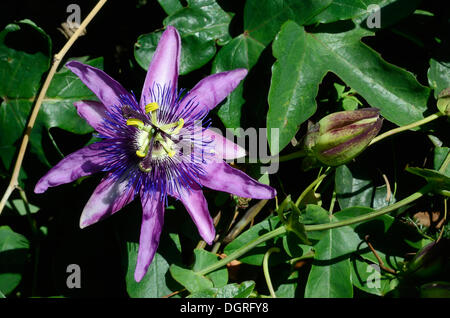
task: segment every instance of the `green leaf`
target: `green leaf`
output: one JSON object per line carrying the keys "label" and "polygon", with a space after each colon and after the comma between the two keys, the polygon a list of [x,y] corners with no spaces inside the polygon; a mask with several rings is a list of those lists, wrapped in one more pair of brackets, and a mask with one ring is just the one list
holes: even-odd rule
{"label": "green leaf", "polygon": [[354,286],[368,293],[373,294],[379,296],[383,296],[393,289],[393,284],[391,284],[392,279],[389,278],[383,275],[382,271],[378,265],[374,264],[369,264],[357,258],[353,258],[351,262],[352,278],[352,282]]}
{"label": "green leaf", "polygon": [[337,198],[341,209],[354,206],[371,206],[371,202],[373,194],[373,188],[372,181],[363,173],[362,169],[353,168],[353,173],[347,165],[341,165],[336,169],[335,180],[335,189]]}
{"label": "green leaf", "polygon": [[[231,40],[228,30],[231,19],[231,15],[222,10],[215,0],[188,0],[188,5],[184,7],[177,1],[164,2],[160,1],[160,3],[169,15],[163,22],[165,28],[169,25],[176,27],[180,34],[182,43],[182,47],[180,61],[180,74],[186,74],[201,67],[210,61],[214,56],[216,52],[216,43],[223,46]],[[136,60],[141,67],[147,70],[162,33],[162,31],[158,31],[139,36],[134,48],[134,52]]]}
{"label": "green leaf", "polygon": [[[139,244],[134,242],[126,242],[127,266],[125,279],[127,292],[130,297],[139,298],[154,298],[166,296],[177,290],[176,284],[167,276],[170,266],[175,260],[172,258],[167,256],[167,253],[163,253],[157,252],[143,279],[138,284],[134,278],[134,272],[136,267]],[[167,248],[172,244],[179,245],[178,236],[171,236],[171,238],[163,237],[159,246],[160,250]]]}
{"label": "green leaf", "polygon": [[[92,127],[87,124],[85,120],[79,117],[73,103],[80,100],[96,100],[96,97],[74,74],[64,67],[56,73],[54,78],[51,83],[46,96],[42,103],[41,108],[30,137],[31,150],[35,153],[42,162],[48,164],[42,145],[43,131],[49,132],[50,128],[57,127],[76,134],[85,134],[93,131]],[[17,142],[25,129],[26,121],[32,108],[36,96],[29,98],[19,96],[12,98],[7,97],[3,102],[0,109],[0,133],[6,137],[0,139],[0,146],[7,144],[13,144]],[[99,68],[102,64],[102,58],[85,62],[85,63]],[[16,66],[20,69],[20,65]]]}
{"label": "green leaf", "polygon": [[329,70],[335,73],[349,86],[355,90],[373,107],[379,108],[382,116],[400,126],[405,125],[423,118],[423,113],[427,108],[427,102],[430,92],[429,88],[420,85],[412,74],[383,60],[380,55],[361,42],[361,38],[371,34],[362,29],[356,29],[336,34],[326,32],[310,34],[308,38],[316,44],[317,53],[324,57],[324,62],[329,65]]}
{"label": "green leaf", "polygon": [[29,256],[29,241],[22,235],[13,231],[9,226],[0,226],[0,291],[7,295],[13,291],[19,284],[22,278],[22,274]]}
{"label": "green leaf", "polygon": [[282,28],[273,45],[274,56],[278,58],[274,65],[269,96],[269,111],[267,119],[267,127],[279,129],[280,141],[278,146],[280,152],[295,135],[299,127],[317,109],[315,100],[320,82],[327,72],[331,71],[340,77],[343,81],[360,95],[373,107],[379,108],[382,116],[396,124],[401,126],[423,119],[423,114],[427,109],[427,102],[430,92],[429,88],[420,85],[412,74],[386,62],[373,50],[361,42],[362,37],[372,34],[368,31],[357,27],[348,31],[329,26],[324,26],[316,28],[313,33],[308,33],[293,21],[288,21]]}
{"label": "green leaf", "polygon": [[316,16],[332,4],[333,0],[305,0],[301,1],[295,0],[247,0],[244,11],[244,29],[251,33],[252,37],[265,45],[269,44],[277,33],[284,22],[288,20],[292,20],[296,22],[300,25],[308,24]]}
{"label": "green leaf", "polygon": [[[18,214],[22,216],[24,216],[27,214],[27,210],[24,201],[20,199],[13,199],[10,204],[8,201],[6,204],[6,208],[17,211]],[[29,205],[30,213],[35,214],[33,213],[37,213],[40,209],[40,208],[34,205],[30,204]]]}
{"label": "green leaf", "polygon": [[[434,157],[433,164],[434,170],[439,170],[442,166],[446,158],[450,152],[450,148],[446,147],[436,147],[434,150]],[[448,177],[450,177],[450,165],[448,165],[443,173]]]}
{"label": "green leaf", "polygon": [[199,291],[194,292],[187,296],[187,298],[214,298],[216,297],[218,292],[217,288],[212,288],[208,289],[204,289]]}
{"label": "green leaf", "polygon": [[[195,258],[195,262],[192,269],[195,272],[201,271],[203,269],[217,262],[219,258],[216,254],[206,251],[202,249],[195,249],[194,252]],[[222,287],[226,285],[228,281],[228,272],[226,268],[222,268],[224,269],[219,269],[206,275],[213,283],[215,287]]]}
{"label": "green leaf", "polygon": [[[224,252],[225,254],[229,255],[249,242],[270,231],[274,230],[280,223],[278,216],[274,216],[264,220],[253,226],[251,228],[240,235],[225,247]],[[239,259],[243,263],[260,266],[262,265],[263,258],[265,253],[269,247],[270,242],[264,242],[259,245],[251,250],[246,255]],[[275,256],[271,259],[275,259]]]}
{"label": "green leaf", "polygon": [[173,278],[187,289],[189,292],[194,293],[213,288],[213,284],[212,281],[201,275],[191,270],[183,268],[174,264],[170,265],[170,272]]}
{"label": "green leaf", "polygon": [[[397,253],[396,249],[392,249],[392,242],[387,233],[391,228],[394,222],[394,218],[388,215],[384,215],[365,222],[326,231],[319,242],[313,247],[316,252],[314,261],[305,291],[305,297],[352,297],[351,284],[363,289],[368,278],[366,274],[358,273],[359,282],[355,281],[354,263],[355,253],[364,259],[376,264],[379,262],[363,240],[368,234],[371,240],[375,239],[374,248],[389,246],[389,255],[380,251],[377,248],[377,253],[385,265],[392,267],[393,264],[399,264],[402,260],[391,253]],[[331,222],[342,221],[369,213],[373,211],[371,208],[359,207],[348,208],[336,213],[332,217]],[[376,294],[381,291],[386,292],[387,286],[381,280],[381,287],[371,292]],[[364,266],[364,271],[368,268]],[[398,231],[398,228],[392,231]]]}
{"label": "green leaf", "polygon": [[351,280],[351,276],[350,261],[347,257],[340,261],[338,257],[344,255],[348,251],[343,247],[347,246],[348,235],[353,235],[353,232],[347,228],[337,228],[339,229],[328,230],[326,233],[315,247],[316,257],[308,277],[305,293],[305,298],[340,298],[353,296],[353,290]]}
{"label": "green leaf", "polygon": [[[353,242],[349,242],[347,248],[347,252],[352,250],[364,259],[370,261],[377,265],[378,260],[368,246],[366,242],[362,241],[368,235],[383,263],[396,269],[399,263],[403,261],[403,258],[398,256],[406,253],[403,246],[391,241],[393,240],[389,237],[391,231],[396,238],[400,232],[403,236],[405,230],[407,230],[407,226],[403,224],[398,224],[394,226],[395,218],[389,215],[383,215],[368,221],[355,224],[349,226],[360,239],[359,243],[353,234]],[[374,209],[363,207],[351,207],[343,210],[335,214],[340,221],[360,216],[374,211]]]}
{"label": "green leaf", "polygon": [[177,28],[181,36],[194,35],[198,36],[201,40],[208,41],[216,41],[219,45],[223,45],[231,40],[228,30],[229,24],[231,20],[231,15],[227,13],[217,4],[215,0],[187,0],[188,5],[182,9],[167,17],[163,22],[165,26],[171,25]]}
{"label": "green leaf", "polygon": [[392,192],[391,192],[388,197],[387,189],[387,185],[381,185],[383,186],[376,187],[374,191],[374,194],[371,207],[375,209],[380,209],[396,202],[395,198]]}
{"label": "green leaf", "polygon": [[[1,153],[2,161],[6,163],[11,162],[11,145],[16,145],[21,137],[45,73],[48,69],[50,62],[50,52],[51,46],[49,37],[39,28],[30,23],[9,24],[0,34],[0,97],[4,100],[0,106],[0,149],[6,149],[7,154]],[[95,95],[71,72],[63,66],[55,75],[44,99],[30,138],[31,151],[35,153],[42,162],[48,164],[42,145],[43,132],[49,132],[50,128],[57,127],[76,134],[85,134],[94,130],[83,119],[79,117],[73,103],[79,100],[96,100]],[[34,37],[38,39],[38,43],[42,43],[41,47],[28,48],[25,44],[18,46],[16,42],[29,37]],[[82,59],[85,63],[98,67],[102,67],[102,58],[89,61]],[[21,77],[20,74],[27,74]]]}
{"label": "green leaf", "polygon": [[305,229],[304,224],[299,221],[299,215],[296,215],[298,214],[292,212],[289,216],[286,225],[286,230],[295,234],[300,240],[303,244],[307,245],[311,244],[308,239],[307,236]]}
{"label": "green leaf", "polygon": [[328,223],[330,219],[329,218],[329,212],[317,205],[309,204],[306,207],[304,214],[302,216],[302,222],[307,225]]}
{"label": "green leaf", "polygon": [[[321,69],[320,64],[316,55],[311,53],[311,49],[308,45],[306,35],[303,29],[294,22],[286,22],[273,42],[273,56],[278,59],[273,66],[271,83],[268,100],[269,104],[269,108],[267,116],[268,140],[271,141],[271,128],[279,128],[278,152],[288,145],[298,130],[300,125],[316,112],[316,103],[315,98],[318,92],[318,86],[325,74]],[[273,144],[271,147],[272,156],[276,154]]]}
{"label": "green leaf", "polygon": [[[314,246],[315,254],[315,259],[310,272],[305,290],[305,297],[329,298],[342,297],[353,297],[353,289],[351,279],[350,255],[357,250],[361,242],[359,235],[348,225],[343,227],[327,230],[318,243]],[[333,222],[342,221],[360,214],[372,211],[370,208],[349,208],[336,213],[332,215],[329,222]]]}
{"label": "green leaf", "polygon": [[193,293],[187,297],[192,298],[248,298],[252,292],[255,286],[255,282],[251,281],[245,281],[240,284],[232,283],[234,284],[229,284],[220,288],[214,288],[203,290]]}
{"label": "green leaf", "polygon": [[433,88],[435,98],[438,98],[439,93],[450,86],[450,62],[438,61],[434,59],[430,59],[430,67],[428,71],[428,81],[431,88]]}
{"label": "green leaf", "polygon": [[333,0],[330,6],[320,14],[310,21],[313,23],[332,23],[340,20],[353,19],[360,21],[365,20],[372,12],[368,10],[370,5],[376,5],[381,9],[380,16],[381,27],[385,27],[399,20],[409,14],[413,12],[414,8],[416,8],[420,2],[419,0],[366,0],[362,1],[354,0]]}
{"label": "green leaf", "polygon": [[[293,19],[301,24],[305,23],[312,17],[320,12],[332,2],[329,0],[306,0],[302,1],[292,0],[263,1],[259,0],[249,0],[245,2],[244,15],[244,29],[242,34],[236,37],[219,51],[213,63],[212,73],[226,71],[238,68],[245,68],[250,71],[255,65],[266,46],[272,41],[282,24],[289,19]],[[236,128],[241,127],[241,109],[245,102],[243,97],[244,85],[242,82],[230,95],[218,111],[218,115],[227,128]]]}
{"label": "green leaf", "polygon": [[[265,47],[264,45],[246,34],[242,34],[232,40],[219,51],[213,62],[212,71],[211,73],[217,73],[238,68],[245,68],[249,70],[254,66]],[[236,128],[241,127],[241,109],[245,101],[242,96],[244,89],[244,85],[242,81],[234,91],[230,94],[225,102],[221,106],[218,112],[219,117],[227,128]]]}
{"label": "green leaf", "polygon": [[443,115],[450,116],[450,87],[449,87],[445,89],[439,94],[437,102],[437,107],[438,109]]}
{"label": "green leaf", "polygon": [[422,177],[428,181],[428,182],[436,184],[440,189],[446,190],[450,190],[450,177],[448,177],[444,174],[440,172],[435,170],[415,167],[407,167],[406,170],[407,171],[411,173],[419,176]]}
{"label": "green leaf", "polygon": [[179,0],[158,0],[159,3],[164,10],[168,15],[173,14],[183,8],[183,6],[181,5]]}
{"label": "green leaf", "polygon": [[253,291],[253,290],[255,287],[255,282],[253,281],[245,281],[238,285],[237,287],[237,291],[235,288],[235,292],[232,293],[232,297],[235,298],[248,298]]}
{"label": "green leaf", "polygon": [[137,262],[139,245],[139,239],[142,215],[140,208],[137,208],[137,204],[133,203],[123,209],[113,220],[114,228],[121,258],[124,279],[126,286],[126,290],[129,296],[135,298],[154,298],[166,296],[182,288],[169,274],[169,268],[171,264],[182,264],[181,253],[181,247],[180,240],[177,234],[162,231],[158,248],[153,260],[148,269],[146,274],[138,284],[135,280],[134,275]]}
{"label": "green leaf", "polygon": [[[192,35],[191,35],[181,37],[182,45],[180,60],[180,74],[186,74],[205,65],[209,60],[213,58],[216,52],[215,41],[204,41],[197,37]],[[134,53],[136,60],[141,67],[147,70],[157,46],[159,40],[163,32],[161,31],[145,34],[139,36],[134,48]]]}
{"label": "green leaf", "polygon": [[279,285],[275,292],[278,298],[295,298],[296,296],[296,292],[299,280],[299,272],[297,271],[293,271],[287,278],[284,282]]}

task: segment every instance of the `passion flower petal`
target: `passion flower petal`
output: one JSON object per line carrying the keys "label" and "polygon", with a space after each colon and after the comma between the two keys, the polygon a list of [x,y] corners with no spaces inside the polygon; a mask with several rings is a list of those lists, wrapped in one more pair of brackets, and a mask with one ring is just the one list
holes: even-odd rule
{"label": "passion flower petal", "polygon": [[147,192],[141,192],[141,200],[143,212],[139,245],[136,269],[134,275],[136,281],[140,282],[145,275],[153,259],[159,244],[160,237],[164,221],[164,202],[160,199],[160,195],[157,193],[153,195]]}
{"label": "passion flower petal", "polygon": [[50,187],[54,187],[63,184],[69,183],[79,178],[102,170],[106,166],[105,158],[99,155],[106,145],[102,142],[97,142],[81,149],[67,156],[43,176],[36,185],[34,191],[36,193],[43,193]]}

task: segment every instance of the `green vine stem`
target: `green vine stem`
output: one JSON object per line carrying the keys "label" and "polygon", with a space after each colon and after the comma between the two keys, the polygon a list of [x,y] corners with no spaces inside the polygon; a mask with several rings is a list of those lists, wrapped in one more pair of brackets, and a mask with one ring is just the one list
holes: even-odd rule
{"label": "green vine stem", "polygon": [[[313,225],[305,225],[305,231],[308,232],[326,230],[346,226],[370,220],[393,211],[403,206],[410,204],[432,190],[433,186],[432,184],[427,184],[416,192],[404,199],[393,204],[375,211],[360,216],[337,222]],[[197,273],[201,275],[205,275],[224,266],[230,262],[240,257],[258,245],[266,241],[286,233],[287,231],[285,226],[281,226],[253,240],[227,256],[216,263],[209,266],[198,272]]]}
{"label": "green vine stem", "polygon": [[293,153],[281,156],[280,155],[277,159],[273,159],[276,160],[279,162],[283,162],[298,158],[305,157],[307,154],[308,153],[304,150],[299,150],[301,151],[293,152]]}
{"label": "green vine stem", "polygon": [[274,252],[280,252],[280,249],[276,247],[271,247],[265,254],[263,260],[263,270],[265,278],[270,294],[272,298],[277,298],[277,297],[273,288],[269,272],[268,264],[269,256]]}
{"label": "green vine stem", "polygon": [[420,198],[425,194],[431,191],[434,185],[430,184],[427,184],[416,192],[412,194],[406,198],[393,204],[380,209],[360,216],[337,222],[329,223],[325,224],[311,225],[306,225],[305,228],[306,232],[313,231],[317,231],[330,229],[345,226],[354,224],[370,220],[393,211],[401,207],[409,204]]}
{"label": "green vine stem", "polygon": [[437,112],[423,119],[413,123],[390,130],[374,138],[369,144],[370,145],[371,145],[385,138],[398,133],[415,128],[430,122],[444,115],[440,112]]}

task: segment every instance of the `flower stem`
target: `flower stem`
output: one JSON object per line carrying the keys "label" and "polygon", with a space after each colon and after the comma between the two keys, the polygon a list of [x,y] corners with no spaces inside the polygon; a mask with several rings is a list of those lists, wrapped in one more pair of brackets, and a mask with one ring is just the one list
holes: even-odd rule
{"label": "flower stem", "polygon": [[35,123],[39,110],[44,99],[50,84],[57,70],[60,63],[69,49],[78,38],[86,27],[106,2],[108,0],[100,0],[84,20],[74,34],[69,39],[61,50],[56,54],[54,56],[52,65],[47,76],[34,106],[22,141],[9,184],[0,202],[0,214],[1,214],[8,200],[14,189],[16,189],[18,185],[18,180],[19,174],[27,147],[32,129]]}
{"label": "flower stem", "polygon": [[305,157],[307,154],[308,153],[304,150],[299,150],[301,151],[294,152],[286,155],[280,156],[278,158],[278,162],[283,162],[298,158]]}
{"label": "flower stem", "polygon": [[289,261],[290,264],[293,265],[298,262],[302,260],[314,258],[315,256],[315,251],[311,249],[310,251],[309,251],[305,254],[299,257],[294,258],[290,260]]}
{"label": "flower stem", "polygon": [[265,254],[263,260],[263,270],[266,281],[270,294],[272,298],[277,298],[277,297],[273,288],[273,287],[270,276],[268,266],[268,262],[270,254],[274,252],[280,252],[280,249],[276,247],[271,247]]}
{"label": "flower stem", "polygon": [[440,112],[437,112],[423,119],[413,123],[390,130],[374,138],[369,144],[370,145],[371,145],[385,138],[404,131],[409,130],[413,128],[418,127],[425,124],[430,122],[444,115]]}
{"label": "flower stem", "polygon": [[[407,205],[420,198],[434,188],[432,184],[427,184],[416,192],[404,199],[393,204],[370,213],[341,221],[323,224],[311,225],[305,225],[305,231],[308,232],[324,230],[341,227],[370,220],[393,211],[405,205]],[[285,226],[281,226],[255,239],[216,263],[209,266],[198,272],[201,275],[205,275],[224,266],[230,262],[240,257],[258,245],[266,241],[286,233],[287,231]]]}
{"label": "flower stem", "polygon": [[230,262],[240,257],[258,245],[266,241],[276,237],[285,233],[286,233],[286,228],[283,226],[279,227],[274,230],[264,234],[261,236],[251,241],[246,245],[235,251],[226,257],[216,263],[209,266],[198,272],[201,275],[205,275],[211,272],[224,266]]}
{"label": "flower stem", "polygon": [[432,184],[427,184],[416,192],[412,194],[406,198],[393,204],[372,212],[345,220],[341,221],[323,224],[313,225],[305,225],[306,232],[324,230],[345,226],[366,221],[375,218],[393,211],[418,199],[431,190],[432,190],[433,186]]}
{"label": "flower stem", "polygon": [[253,159],[253,160],[247,157],[245,160],[245,163],[259,163],[266,164],[270,162],[284,162],[299,158],[304,157],[307,155],[307,151],[303,150],[300,150],[295,152],[288,154],[280,156],[276,155],[268,157],[270,158],[266,158],[263,160],[257,160]]}

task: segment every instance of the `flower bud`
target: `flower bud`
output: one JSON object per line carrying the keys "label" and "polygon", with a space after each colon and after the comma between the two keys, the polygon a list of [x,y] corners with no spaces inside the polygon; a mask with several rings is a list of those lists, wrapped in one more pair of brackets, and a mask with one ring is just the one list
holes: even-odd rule
{"label": "flower bud", "polygon": [[446,252],[449,246],[447,241],[440,241],[439,243],[433,242],[430,243],[419,250],[414,257],[408,264],[407,269],[407,273],[419,279],[424,279],[436,276],[440,274],[445,267],[446,259]]}
{"label": "flower bud", "polygon": [[310,151],[311,155],[323,163],[330,166],[335,166],[343,164],[351,160],[363,151],[378,133],[382,125],[382,120],[379,116],[379,110],[375,108],[366,108],[353,111],[343,111],[331,114],[323,118],[317,123],[308,127],[308,132],[305,141],[306,148]]}

